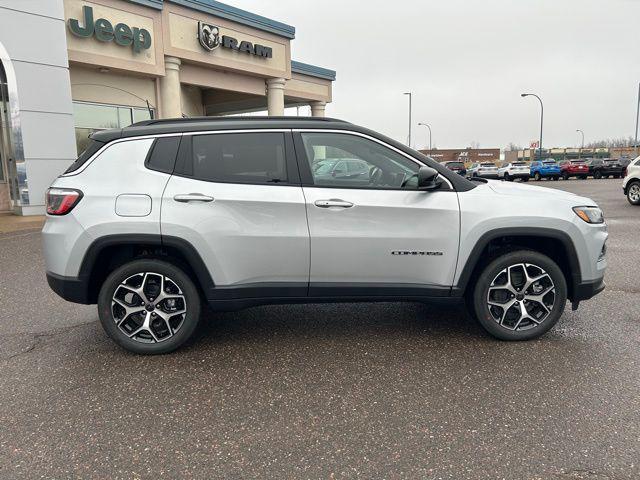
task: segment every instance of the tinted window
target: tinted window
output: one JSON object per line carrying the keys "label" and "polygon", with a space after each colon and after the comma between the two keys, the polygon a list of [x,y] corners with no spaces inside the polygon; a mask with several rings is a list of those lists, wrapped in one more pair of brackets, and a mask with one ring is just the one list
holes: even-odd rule
{"label": "tinted window", "polygon": [[407,188],[417,188],[417,178],[413,176],[418,170],[418,165],[402,155],[374,141],[354,135],[337,133],[301,133],[302,140],[313,179],[314,185],[323,186],[373,188],[401,188],[404,182]]}
{"label": "tinted window", "polygon": [[[464,163],[462,162],[449,162],[445,165],[449,168],[464,168]],[[476,165],[477,167],[477,164]]]}
{"label": "tinted window", "polygon": [[148,168],[158,171],[168,173],[173,173],[174,168],[181,137],[163,137],[156,140],[146,160],[145,165]]}
{"label": "tinted window", "polygon": [[220,182],[243,183],[272,183],[287,182],[284,137],[284,133],[236,133],[228,134],[196,135],[192,137],[192,164],[185,167],[185,173],[201,180]]}
{"label": "tinted window", "polygon": [[99,150],[104,144],[95,140],[89,139],[86,149],[82,152],[79,156],[68,168],[64,173],[67,174],[77,170]]}

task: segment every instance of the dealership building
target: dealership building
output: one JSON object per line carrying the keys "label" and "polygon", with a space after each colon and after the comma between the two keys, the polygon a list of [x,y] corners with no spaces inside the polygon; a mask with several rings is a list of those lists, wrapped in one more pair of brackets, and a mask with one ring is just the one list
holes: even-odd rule
{"label": "dealership building", "polygon": [[92,131],[110,128],[122,128],[141,119],[224,115],[266,111],[270,115],[283,115],[285,107],[309,106],[313,116],[323,116],[326,104],[331,102],[335,71],[291,60],[291,43],[295,36],[295,27],[211,0],[0,0],[0,211],[11,211],[23,215],[44,213],[44,194],[47,187],[76,157]]}

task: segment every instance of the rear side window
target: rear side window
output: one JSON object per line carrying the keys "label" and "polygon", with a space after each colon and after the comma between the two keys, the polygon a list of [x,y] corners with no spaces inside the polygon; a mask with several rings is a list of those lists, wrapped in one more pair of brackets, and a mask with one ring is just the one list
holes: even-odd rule
{"label": "rear side window", "polygon": [[68,168],[63,174],[68,174],[73,172],[77,170],[89,160],[100,148],[104,146],[104,143],[91,139],[89,139],[86,149],[82,152],[79,156]]}
{"label": "rear side window", "polygon": [[184,169],[185,174],[200,180],[216,182],[264,184],[288,182],[285,149],[284,133],[268,132],[266,133],[245,133],[223,134],[193,135],[191,162],[187,162]]}
{"label": "rear side window", "polygon": [[153,170],[171,174],[174,169],[176,158],[180,143],[181,137],[177,136],[173,137],[162,137],[157,139],[149,153],[145,162],[146,167]]}

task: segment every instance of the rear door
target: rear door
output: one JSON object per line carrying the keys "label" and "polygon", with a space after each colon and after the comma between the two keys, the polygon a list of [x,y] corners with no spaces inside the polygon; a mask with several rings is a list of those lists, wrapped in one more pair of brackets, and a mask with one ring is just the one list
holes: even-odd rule
{"label": "rear door", "polygon": [[[294,134],[307,211],[311,241],[310,296],[373,295],[447,295],[453,280],[459,241],[459,211],[457,195],[446,182],[441,191],[417,191],[415,174],[421,165],[414,159],[374,138],[357,132],[302,130]],[[358,171],[367,173],[356,178],[330,177],[316,174],[313,166],[347,157],[355,159],[361,164]]]}
{"label": "rear door", "polygon": [[161,227],[163,237],[172,236],[187,240],[199,253],[209,270],[216,287],[210,294],[215,299],[226,299],[271,296],[304,296],[307,292],[309,272],[309,238],[304,199],[294,156],[290,130],[260,130],[256,131],[221,131],[202,133],[184,134],[174,174],[169,181],[163,196]]}

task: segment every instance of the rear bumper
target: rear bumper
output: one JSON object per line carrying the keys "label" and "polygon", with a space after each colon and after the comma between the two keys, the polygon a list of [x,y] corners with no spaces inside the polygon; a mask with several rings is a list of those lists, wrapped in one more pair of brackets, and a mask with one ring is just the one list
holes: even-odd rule
{"label": "rear bumper", "polygon": [[47,281],[51,289],[62,298],[70,302],[84,304],[90,304],[88,293],[88,279],[86,279],[75,277],[67,277],[55,274],[51,272],[47,272],[46,275]]}
{"label": "rear bumper", "polygon": [[605,286],[604,278],[599,279],[586,282],[579,282],[574,285],[574,289],[572,301],[574,302],[586,300],[590,299],[604,290],[606,285]]}

